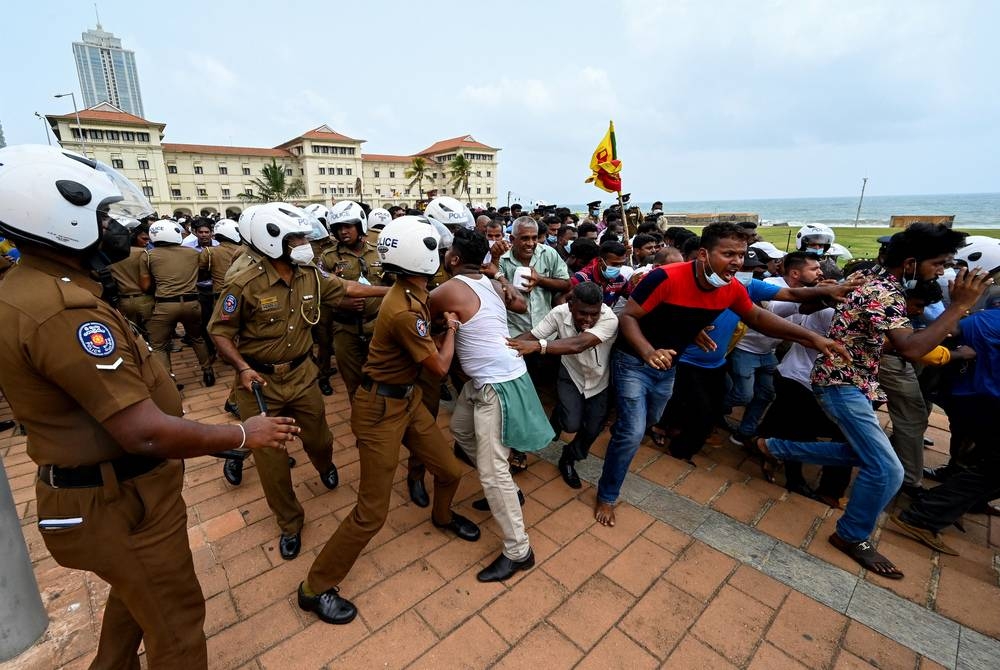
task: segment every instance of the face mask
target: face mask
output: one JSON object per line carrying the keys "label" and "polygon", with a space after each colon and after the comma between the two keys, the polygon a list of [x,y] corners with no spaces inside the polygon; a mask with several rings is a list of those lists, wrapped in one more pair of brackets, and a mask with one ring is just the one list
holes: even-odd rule
{"label": "face mask", "polygon": [[311,245],[307,244],[302,244],[291,249],[289,256],[292,263],[298,265],[307,265],[313,261],[313,251]]}
{"label": "face mask", "polygon": [[557,236],[553,235],[548,235],[546,238],[547,243],[552,244],[554,244],[557,240]]}
{"label": "face mask", "polygon": [[768,271],[764,271],[762,274],[762,278],[766,278],[764,279],[774,276]]}
{"label": "face mask", "polygon": [[905,279],[905,269],[904,272],[904,278],[903,285],[905,290],[910,290],[916,288],[919,282],[917,281],[916,274],[917,270],[915,265],[913,273],[913,277],[910,279]]}
{"label": "face mask", "polygon": [[602,269],[602,274],[605,279],[612,280],[616,279],[620,276],[621,268],[617,267],[608,266]]}
{"label": "face mask", "polygon": [[564,245],[564,250],[568,253],[570,253],[572,245],[572,240],[570,241]]}
{"label": "face mask", "polygon": [[735,279],[744,286],[748,286],[753,278],[753,272],[737,272],[735,275]]}
{"label": "face mask", "polygon": [[818,256],[822,256],[824,254],[824,250],[821,248],[817,249],[815,248],[807,248],[803,251],[806,253]]}
{"label": "face mask", "polygon": [[[703,267],[703,275],[706,281],[712,286],[716,288],[720,288],[729,284],[729,282],[721,277],[713,271],[711,274],[708,274]],[[703,265],[707,266],[707,263]]]}

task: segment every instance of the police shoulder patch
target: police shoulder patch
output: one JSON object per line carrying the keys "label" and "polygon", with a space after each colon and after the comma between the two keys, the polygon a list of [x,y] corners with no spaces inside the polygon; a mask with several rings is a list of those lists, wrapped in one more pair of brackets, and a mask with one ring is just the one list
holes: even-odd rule
{"label": "police shoulder patch", "polygon": [[79,343],[85,352],[96,357],[105,357],[114,353],[116,346],[113,334],[106,324],[96,321],[91,321],[82,324],[79,328],[77,335]]}
{"label": "police shoulder patch", "polygon": [[419,317],[416,321],[416,330],[417,334],[421,337],[426,337],[428,333],[428,325],[426,321]]}
{"label": "police shoulder patch", "polygon": [[225,313],[229,314],[233,314],[236,310],[238,306],[238,298],[234,294],[230,293],[224,297],[222,305],[222,309]]}

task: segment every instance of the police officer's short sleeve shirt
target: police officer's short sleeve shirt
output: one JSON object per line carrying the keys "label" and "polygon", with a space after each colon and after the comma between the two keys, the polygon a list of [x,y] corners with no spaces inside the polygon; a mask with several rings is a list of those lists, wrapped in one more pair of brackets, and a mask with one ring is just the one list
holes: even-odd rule
{"label": "police officer's short sleeve shirt", "polygon": [[415,290],[396,283],[384,298],[376,323],[374,335],[370,345],[368,359],[363,369],[364,373],[379,382],[397,384],[409,384],[414,383],[426,358],[437,353],[430,331],[430,315],[427,306],[428,294],[426,290]]}

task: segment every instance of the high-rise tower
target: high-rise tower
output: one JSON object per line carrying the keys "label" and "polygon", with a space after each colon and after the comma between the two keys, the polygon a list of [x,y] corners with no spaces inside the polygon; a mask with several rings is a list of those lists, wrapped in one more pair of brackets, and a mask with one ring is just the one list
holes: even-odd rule
{"label": "high-rise tower", "polygon": [[106,101],[124,111],[140,117],[144,117],[141,95],[133,51],[122,48],[121,40],[103,29],[99,21],[96,28],[82,33],[82,41],[72,43],[83,99],[84,107],[88,108]]}

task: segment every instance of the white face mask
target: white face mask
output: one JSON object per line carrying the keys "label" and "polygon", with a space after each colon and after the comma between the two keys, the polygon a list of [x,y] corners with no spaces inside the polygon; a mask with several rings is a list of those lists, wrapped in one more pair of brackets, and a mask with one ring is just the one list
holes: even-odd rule
{"label": "white face mask", "polygon": [[712,286],[716,288],[720,288],[729,284],[729,281],[724,279],[714,272],[714,269],[710,274],[706,271],[710,267],[707,263],[703,263],[703,275],[706,281]]}
{"label": "white face mask", "polygon": [[748,286],[753,278],[753,272],[736,272],[735,275],[735,279],[744,286]]}
{"label": "white face mask", "polygon": [[297,265],[306,265],[312,262],[314,257],[312,248],[310,244],[303,244],[292,248],[289,254],[290,260]]}

